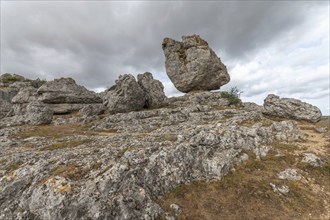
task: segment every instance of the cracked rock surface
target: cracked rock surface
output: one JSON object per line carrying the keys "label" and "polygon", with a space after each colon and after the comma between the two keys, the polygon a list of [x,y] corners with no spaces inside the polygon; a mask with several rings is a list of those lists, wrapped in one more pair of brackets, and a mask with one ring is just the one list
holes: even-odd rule
{"label": "cracked rock surface", "polygon": [[0,161],[1,165],[0,180],[0,219],[154,219],[160,215],[170,216],[157,202],[163,195],[181,184],[186,184],[195,181],[209,181],[222,179],[236,164],[241,162],[245,151],[258,152],[259,156],[264,156],[271,143],[278,140],[293,141],[303,140],[304,136],[293,121],[273,121],[263,115],[261,111],[254,111],[241,107],[229,107],[226,99],[221,98],[220,93],[203,92],[199,93],[189,93],[181,97],[170,98],[167,105],[161,108],[135,112],[89,116],[80,117],[76,115],[69,119],[61,118],[53,120],[53,124],[45,126],[4,126],[2,120],[0,124]]}

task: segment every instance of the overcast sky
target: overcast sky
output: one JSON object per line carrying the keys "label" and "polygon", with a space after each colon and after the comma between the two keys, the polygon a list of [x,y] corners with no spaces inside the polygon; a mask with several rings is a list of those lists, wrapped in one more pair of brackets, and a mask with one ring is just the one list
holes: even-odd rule
{"label": "overcast sky", "polygon": [[164,83],[166,95],[180,95],[167,77],[164,62],[164,56],[161,46],[164,36],[180,40],[182,35],[198,34],[205,39],[227,67],[232,80],[221,91],[236,86],[243,91],[241,98],[245,101],[254,101],[261,105],[267,94],[274,93],[282,97],[297,98],[315,105],[321,109],[324,115],[329,115],[330,90],[329,59],[329,1],[211,1],[159,1],[155,2],[147,1],[120,2],[114,1],[1,1],[1,73],[14,73],[21,74],[29,78],[38,78],[50,80],[60,77],[72,77],[80,84],[94,90],[101,90],[114,84],[115,79],[121,74],[128,73],[135,75],[148,71],[153,73],[154,77]]}

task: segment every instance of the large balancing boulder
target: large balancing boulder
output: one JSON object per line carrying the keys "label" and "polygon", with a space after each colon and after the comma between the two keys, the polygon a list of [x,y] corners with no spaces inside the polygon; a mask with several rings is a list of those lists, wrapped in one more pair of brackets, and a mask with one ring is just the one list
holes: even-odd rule
{"label": "large balancing boulder", "polygon": [[231,80],[226,67],[215,53],[208,45],[208,43],[197,35],[193,35],[191,36],[183,36],[181,42],[168,38],[163,39],[162,47],[165,55],[165,65],[167,74],[174,85],[179,91],[186,93],[192,91],[207,91],[219,89],[222,85],[226,84]]}

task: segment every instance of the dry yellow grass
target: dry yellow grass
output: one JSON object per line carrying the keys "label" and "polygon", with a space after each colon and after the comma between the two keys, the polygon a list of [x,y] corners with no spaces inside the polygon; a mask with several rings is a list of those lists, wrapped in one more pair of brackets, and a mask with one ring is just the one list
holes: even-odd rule
{"label": "dry yellow grass", "polygon": [[[261,160],[256,160],[254,155],[248,152],[250,159],[246,162],[236,167],[234,172],[231,172],[220,181],[212,182],[196,182],[189,185],[179,186],[162,198],[160,202],[163,208],[172,213],[174,212],[168,207],[173,203],[177,204],[183,209],[178,219],[185,220],[196,220],[249,219],[329,219],[330,215],[329,211],[330,191],[329,187],[330,177],[330,170],[329,145],[325,145],[327,139],[325,135],[317,132],[313,128],[302,131],[308,134],[307,140],[303,143],[300,142],[287,144],[278,142],[273,144],[273,149],[266,157]],[[306,164],[300,162],[302,157],[302,152],[313,152],[325,159],[326,163],[321,167],[312,167]],[[296,168],[305,177],[300,181],[295,181],[281,180],[276,177],[277,173],[288,168]],[[289,186],[290,192],[286,195],[281,195],[272,190],[270,183]],[[305,123],[299,125],[307,125]]]}

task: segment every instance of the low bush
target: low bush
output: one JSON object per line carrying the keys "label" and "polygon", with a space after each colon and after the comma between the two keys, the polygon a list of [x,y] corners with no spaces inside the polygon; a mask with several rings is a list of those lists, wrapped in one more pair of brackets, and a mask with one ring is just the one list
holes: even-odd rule
{"label": "low bush", "polygon": [[241,93],[243,92],[241,91],[236,87],[232,87],[229,91],[225,91],[221,93],[221,97],[224,98],[225,98],[229,101],[229,105],[241,105],[242,102],[240,98],[239,98]]}

